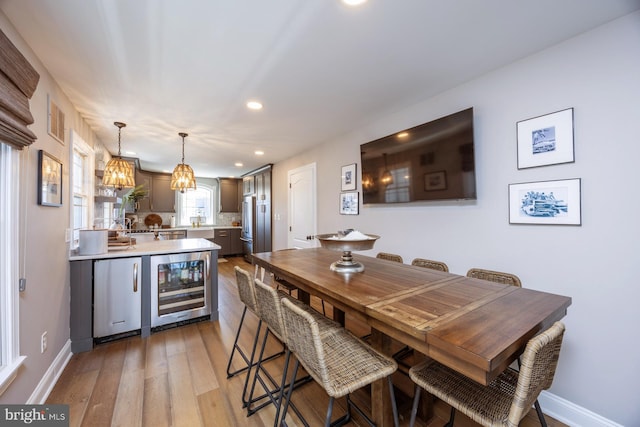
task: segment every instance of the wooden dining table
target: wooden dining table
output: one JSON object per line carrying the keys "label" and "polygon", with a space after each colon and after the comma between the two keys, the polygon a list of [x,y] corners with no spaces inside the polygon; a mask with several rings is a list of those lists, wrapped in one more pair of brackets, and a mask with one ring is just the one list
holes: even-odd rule
{"label": "wooden dining table", "polygon": [[[528,340],[565,316],[571,301],[570,297],[491,282],[450,273],[354,254],[353,259],[366,267],[363,272],[346,274],[330,271],[330,264],[339,259],[342,253],[321,248],[286,250],[252,254],[254,263],[298,288],[300,298],[308,301],[309,295],[317,296],[334,307],[334,318],[344,324],[345,314],[368,324],[371,328],[371,345],[384,352],[390,353],[392,338],[484,385],[489,383],[521,354]],[[384,381],[378,381],[372,387],[372,417],[378,426],[392,425],[389,394]]]}

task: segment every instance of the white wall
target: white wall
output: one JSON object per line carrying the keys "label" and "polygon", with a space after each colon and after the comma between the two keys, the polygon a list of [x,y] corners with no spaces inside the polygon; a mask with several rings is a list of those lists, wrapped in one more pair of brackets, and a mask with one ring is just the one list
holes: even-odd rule
{"label": "white wall", "polygon": [[[68,245],[65,241],[65,229],[69,227],[70,219],[69,188],[70,151],[69,132],[73,128],[91,146],[98,144],[93,133],[28,46],[15,30],[4,14],[0,12],[0,28],[27,59],[40,75],[38,86],[30,102],[30,108],[35,121],[29,128],[37,135],[37,141],[24,151],[28,159],[27,181],[21,185],[27,199],[25,217],[27,223],[25,247],[26,259],[24,276],[27,280],[26,292],[20,293],[20,350],[27,358],[16,379],[0,398],[0,403],[25,403],[69,339],[69,322],[70,310]],[[63,207],[38,206],[36,193],[38,153],[41,149],[58,158],[63,164]],[[62,144],[47,134],[47,97],[49,93],[65,114],[65,126],[66,144]],[[48,348],[42,355],[40,351],[40,336],[47,330]]]}
{"label": "white wall", "polygon": [[[637,195],[640,117],[640,13],[634,13],[394,114],[374,120],[366,127],[274,166],[274,214],[282,217],[274,223],[274,250],[287,246],[287,171],[311,162],[317,162],[318,178],[319,234],[350,227],[382,236],[371,255],[380,250],[401,254],[407,262],[417,256],[445,261],[453,272],[463,274],[472,266],[512,272],[521,278],[525,287],[571,296],[573,303],[564,319],[567,329],[556,378],[550,393],[621,425],[638,425],[640,414],[637,386],[640,381],[640,346],[637,342],[637,328],[640,323],[640,287],[634,273],[640,261],[640,227],[636,216],[640,209]],[[476,202],[437,202],[414,205],[361,207],[360,216],[342,216],[337,213],[341,166],[359,161],[359,144],[472,106],[475,111],[475,139],[478,198]],[[510,225],[508,221],[508,183],[574,178],[582,178],[582,226],[552,226]],[[575,163],[518,170],[516,160],[516,121],[574,107]]]}

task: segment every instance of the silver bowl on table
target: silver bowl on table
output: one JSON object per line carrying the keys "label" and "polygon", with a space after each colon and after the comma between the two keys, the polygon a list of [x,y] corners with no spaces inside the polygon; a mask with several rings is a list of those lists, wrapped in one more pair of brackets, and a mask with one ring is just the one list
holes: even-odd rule
{"label": "silver bowl on table", "polygon": [[342,252],[341,259],[331,264],[329,268],[333,271],[341,273],[351,273],[364,271],[364,265],[352,259],[351,251],[359,251],[372,249],[376,241],[381,236],[370,234],[365,234],[366,238],[356,240],[348,239],[343,233],[326,234],[315,235],[320,242],[322,247],[330,250]]}

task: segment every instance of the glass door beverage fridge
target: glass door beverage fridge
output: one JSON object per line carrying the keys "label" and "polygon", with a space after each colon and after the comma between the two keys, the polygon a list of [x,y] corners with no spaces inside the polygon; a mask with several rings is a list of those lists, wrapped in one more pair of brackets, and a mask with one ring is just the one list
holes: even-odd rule
{"label": "glass door beverage fridge", "polygon": [[151,256],[151,328],[203,317],[211,314],[210,300],[211,284],[210,276],[211,272],[211,259],[209,251],[168,255]]}

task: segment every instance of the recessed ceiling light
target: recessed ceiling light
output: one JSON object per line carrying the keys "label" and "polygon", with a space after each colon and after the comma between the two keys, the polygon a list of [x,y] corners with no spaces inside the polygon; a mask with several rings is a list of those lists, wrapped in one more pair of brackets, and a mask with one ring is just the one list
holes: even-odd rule
{"label": "recessed ceiling light", "polygon": [[396,137],[401,138],[405,138],[409,136],[409,133],[407,132],[402,132],[396,135],[398,136]]}
{"label": "recessed ceiling light", "polygon": [[254,152],[256,156],[257,155],[260,156],[264,155],[264,152],[260,150],[258,150]]}
{"label": "recessed ceiling light", "polygon": [[362,4],[366,2],[368,0],[342,0],[346,5],[353,6],[357,6]]}
{"label": "recessed ceiling light", "polygon": [[240,162],[236,162],[235,165],[237,167],[242,167],[243,165],[244,164]]}
{"label": "recessed ceiling light", "polygon": [[248,101],[247,104],[246,104],[249,109],[254,110],[261,110],[263,107],[262,103],[258,102],[259,101],[251,100],[253,101]]}

